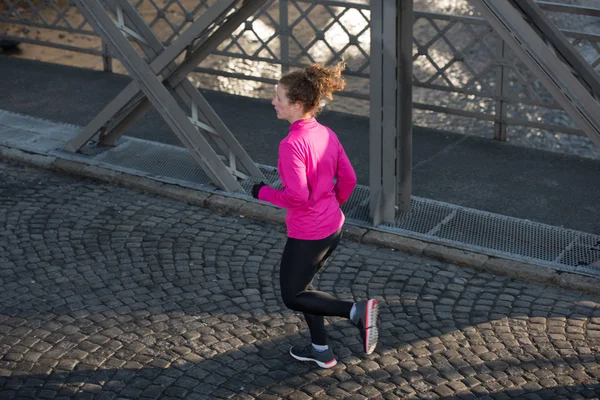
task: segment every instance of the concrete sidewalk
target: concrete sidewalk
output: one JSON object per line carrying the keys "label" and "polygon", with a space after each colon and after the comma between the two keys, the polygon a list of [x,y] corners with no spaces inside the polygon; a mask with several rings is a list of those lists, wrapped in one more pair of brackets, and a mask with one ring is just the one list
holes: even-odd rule
{"label": "concrete sidewalk", "polygon": [[[231,213],[218,213],[218,197],[203,199],[210,209],[117,186],[1,162],[0,171],[0,399],[252,399],[307,399],[311,398],[384,399],[592,399],[600,397],[600,297],[541,284],[507,278],[371,244],[344,239],[326,268],[315,282],[317,287],[349,300],[375,297],[381,301],[381,342],[371,356],[362,355],[357,330],[343,318],[330,318],[327,330],[339,365],[327,371],[292,359],[288,353],[289,345],[306,342],[308,334],[300,316],[284,308],[279,294],[278,265],[285,239],[284,227]],[[186,201],[192,192],[181,191]]]}

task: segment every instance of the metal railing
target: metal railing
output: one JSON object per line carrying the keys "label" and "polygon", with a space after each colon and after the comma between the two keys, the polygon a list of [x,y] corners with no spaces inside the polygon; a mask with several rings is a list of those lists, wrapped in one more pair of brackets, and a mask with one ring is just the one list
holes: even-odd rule
{"label": "metal railing", "polygon": [[[485,20],[476,17],[414,11],[413,81],[415,109],[484,121],[493,129],[493,138],[506,141],[506,128],[518,126],[582,136],[583,132],[566,117],[560,117],[561,123],[545,120],[545,114],[561,109],[538,81],[516,58]],[[370,17],[368,1],[316,0],[273,0],[241,27],[195,70],[199,73],[266,84],[275,84],[278,73],[314,62],[330,63],[343,57],[347,62],[347,90],[340,95],[365,103],[369,97],[369,81]],[[78,11],[74,0],[0,0],[0,38],[17,40],[27,43],[83,53],[103,58],[103,69],[111,71],[113,67],[111,54]],[[132,2],[166,46],[180,35],[195,18],[216,0],[170,0],[159,3],[153,0],[134,0]],[[565,35],[596,71],[600,71],[600,34],[563,29]],[[546,12],[600,18],[600,9],[544,2],[538,2]],[[248,63],[247,71],[240,72],[239,62]],[[364,106],[364,114],[368,113],[368,106]]]}

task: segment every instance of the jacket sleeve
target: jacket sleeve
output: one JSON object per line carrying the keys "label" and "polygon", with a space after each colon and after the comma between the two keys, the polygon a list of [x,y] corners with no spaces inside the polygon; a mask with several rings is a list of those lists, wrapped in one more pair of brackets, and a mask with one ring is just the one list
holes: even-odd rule
{"label": "jacket sleeve", "polygon": [[279,190],[266,186],[262,187],[258,196],[259,200],[266,201],[283,208],[293,208],[302,206],[308,201],[310,193],[307,180],[305,160],[300,152],[288,143],[282,143],[279,148],[279,162],[282,172],[285,177],[286,185],[283,190]]}
{"label": "jacket sleeve", "polygon": [[357,179],[353,168],[341,144],[340,145],[336,177],[337,181],[334,190],[338,202],[340,206],[348,200],[357,183]]}

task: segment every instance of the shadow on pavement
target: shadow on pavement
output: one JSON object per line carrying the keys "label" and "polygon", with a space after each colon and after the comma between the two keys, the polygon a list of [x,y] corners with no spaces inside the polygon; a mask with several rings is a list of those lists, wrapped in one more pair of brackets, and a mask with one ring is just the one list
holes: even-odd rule
{"label": "shadow on pavement", "polygon": [[124,397],[172,395],[189,398],[188,391],[221,398],[235,393],[289,395],[297,388],[333,396],[356,392],[370,398],[391,390],[406,396],[415,391],[421,395],[449,384],[482,386],[494,394],[511,388],[506,378],[535,394],[535,382],[554,378],[550,386],[565,387],[597,381],[600,374],[600,300],[596,297],[538,284],[485,274],[426,258],[344,240],[317,281],[316,287],[348,300],[374,296],[381,300],[381,343],[373,356],[362,357],[357,330],[348,321],[332,318],[328,328],[333,348],[342,363],[327,372],[293,360],[287,354],[290,344],[306,339],[305,325],[298,315],[283,308],[279,293],[278,266],[285,239],[285,228],[116,187],[27,168],[0,166],[0,210],[4,210],[0,239],[0,386],[8,395],[18,389],[18,397],[50,398],[64,392],[69,396],[82,392],[112,391]]}

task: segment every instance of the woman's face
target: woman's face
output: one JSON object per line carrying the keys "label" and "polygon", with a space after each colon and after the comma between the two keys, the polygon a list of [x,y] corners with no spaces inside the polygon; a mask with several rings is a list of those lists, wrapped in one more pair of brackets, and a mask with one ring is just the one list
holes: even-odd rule
{"label": "woman's face", "polygon": [[287,92],[286,88],[282,85],[277,85],[276,89],[276,93],[272,101],[272,105],[273,105],[277,114],[277,118],[281,120],[286,120],[291,122],[297,120],[297,115],[300,109],[299,103],[290,103],[287,96]]}

